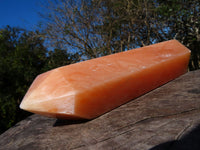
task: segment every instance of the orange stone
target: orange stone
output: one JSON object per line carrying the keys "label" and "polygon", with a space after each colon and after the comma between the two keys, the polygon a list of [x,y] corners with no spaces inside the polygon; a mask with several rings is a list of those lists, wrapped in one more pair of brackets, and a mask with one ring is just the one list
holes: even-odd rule
{"label": "orange stone", "polygon": [[20,106],[21,109],[47,116],[65,119],[91,119],[99,116],[127,102],[164,84],[187,72],[188,64],[190,56],[190,51],[184,46],[176,40],[172,40],[136,49],[118,53],[102,57],[57,68],[37,76],[25,96]]}

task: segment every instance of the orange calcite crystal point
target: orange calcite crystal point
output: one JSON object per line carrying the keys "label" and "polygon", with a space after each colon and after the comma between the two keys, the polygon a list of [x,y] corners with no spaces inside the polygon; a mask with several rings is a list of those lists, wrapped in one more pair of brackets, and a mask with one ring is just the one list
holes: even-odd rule
{"label": "orange calcite crystal point", "polygon": [[190,56],[190,51],[184,46],[176,40],[172,40],[124,52],[114,54],[69,65],[54,69],[42,74],[38,75],[27,92],[20,106],[21,109],[47,116],[65,119],[91,119],[99,116],[129,101],[166,83],[187,72],[188,64]]}

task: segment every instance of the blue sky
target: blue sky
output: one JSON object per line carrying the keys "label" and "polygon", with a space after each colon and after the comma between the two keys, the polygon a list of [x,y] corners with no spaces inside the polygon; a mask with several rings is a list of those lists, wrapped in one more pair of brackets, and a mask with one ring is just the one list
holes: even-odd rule
{"label": "blue sky", "polygon": [[35,29],[38,22],[39,22],[40,18],[37,12],[42,10],[39,4],[42,1],[40,0],[0,0],[0,28],[7,26],[5,25],[9,25],[12,27],[21,27],[29,30],[33,30]]}

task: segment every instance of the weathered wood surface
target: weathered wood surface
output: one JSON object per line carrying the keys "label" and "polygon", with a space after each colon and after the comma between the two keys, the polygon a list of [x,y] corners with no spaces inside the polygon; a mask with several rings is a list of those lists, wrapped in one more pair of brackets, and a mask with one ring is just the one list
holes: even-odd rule
{"label": "weathered wood surface", "polygon": [[66,149],[87,150],[109,150],[114,149],[118,150],[123,149],[142,150],[153,149],[151,150],[166,149],[171,150],[184,148],[190,150],[200,150],[200,70],[196,71],[190,72],[168,83],[163,86],[144,95],[93,120],[87,121],[63,121],[37,115],[33,115],[15,125],[15,126],[0,135],[0,150],[13,150],[17,149],[30,150],[62,150]]}

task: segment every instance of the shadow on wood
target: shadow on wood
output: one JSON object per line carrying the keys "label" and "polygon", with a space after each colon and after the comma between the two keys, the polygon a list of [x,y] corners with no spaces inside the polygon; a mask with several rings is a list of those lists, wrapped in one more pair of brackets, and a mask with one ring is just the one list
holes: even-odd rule
{"label": "shadow on wood", "polygon": [[200,150],[200,125],[198,125],[198,126],[184,136],[182,137],[178,140],[169,141],[158,145],[150,149],[151,150]]}
{"label": "shadow on wood", "polygon": [[81,120],[66,120],[62,119],[64,120],[60,119],[57,119],[55,123],[54,122],[53,127],[59,126],[70,125],[75,124],[79,124],[84,123],[90,121],[85,119]]}

